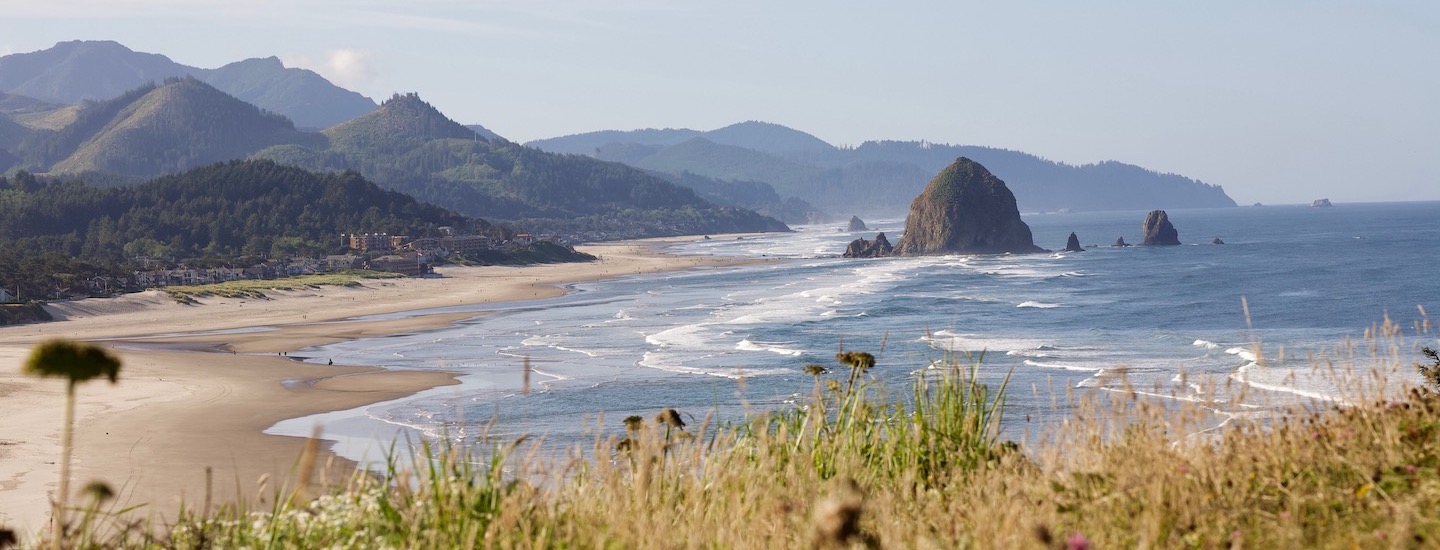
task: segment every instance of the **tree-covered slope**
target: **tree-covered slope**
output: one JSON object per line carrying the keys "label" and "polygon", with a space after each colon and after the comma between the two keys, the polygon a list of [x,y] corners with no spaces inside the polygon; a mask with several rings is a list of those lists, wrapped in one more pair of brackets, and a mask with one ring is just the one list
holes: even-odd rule
{"label": "tree-covered slope", "polygon": [[644,129],[628,131],[610,130],[585,133],[531,141],[525,145],[549,152],[566,154],[595,155],[596,149],[602,146],[618,143],[631,143],[647,145],[670,146],[699,136],[704,133],[698,130],[665,128],[666,129]]}
{"label": "tree-covered slope", "polygon": [[73,104],[86,100],[101,101],[113,98],[136,88],[178,77],[195,77],[226,93],[267,110],[286,116],[303,128],[324,128],[369,112],[376,107],[375,102],[357,93],[337,86],[313,71],[286,67],[276,58],[248,59],[213,69],[198,68],[177,63],[163,55],[134,51],[114,41],[73,41],[59,43],[49,49],[0,57],[0,91],[54,103]]}
{"label": "tree-covered slope", "polygon": [[362,155],[393,155],[402,154],[434,140],[448,139],[478,140],[483,139],[473,130],[451,120],[413,93],[393,97],[377,110],[327,129],[321,132],[329,138],[330,147],[337,151]]}
{"label": "tree-covered slope", "polygon": [[702,137],[718,144],[735,146],[758,151],[775,154],[807,153],[833,151],[835,147],[811,134],[781,125],[759,121],[746,121],[703,133]]}
{"label": "tree-covered slope", "polygon": [[49,49],[0,57],[0,91],[58,103],[71,104],[86,100],[101,100],[110,99],[144,84],[192,74],[192,68],[176,63],[163,55],[135,52],[114,41],[80,41],[59,42]]}
{"label": "tree-covered slope", "polygon": [[552,154],[497,138],[486,138],[448,118],[414,94],[394,96],[374,112],[325,130],[329,149],[289,146],[271,147],[255,156],[314,169],[355,169],[385,186],[411,194],[427,201],[448,206],[468,215],[516,222],[530,230],[566,233],[588,238],[736,231],[787,230],[783,223],[740,208],[715,206],[696,195],[694,191],[621,164],[605,162],[584,156]]}
{"label": "tree-covered slope", "polygon": [[336,86],[315,72],[297,68],[287,68],[277,57],[249,59],[231,63],[213,70],[200,70],[198,77],[214,87],[248,103],[283,115],[292,120],[297,127],[315,129],[327,128],[373,111],[377,105],[373,100],[358,93]]}
{"label": "tree-covered slope", "polygon": [[99,172],[132,176],[148,176],[178,172],[219,161],[242,158],[271,145],[286,143],[318,144],[324,138],[296,131],[289,120],[239,100],[193,78],[172,79],[160,87],[142,88],[107,102],[88,105],[73,124],[53,134],[36,137],[23,153],[41,169],[52,159],[59,158],[47,171],[55,173],[76,173]]}
{"label": "tree-covered slope", "polygon": [[0,189],[0,250],[27,256],[52,252],[93,261],[119,262],[130,256],[225,257],[324,253],[340,248],[339,234],[354,232],[384,232],[411,235],[435,234],[439,226],[470,228],[478,232],[500,234],[500,228],[374,185],[356,173],[315,173],[266,161],[234,161],[212,165],[130,187],[96,187],[77,181],[53,182],[25,192],[12,182]]}
{"label": "tree-covered slope", "polygon": [[1225,207],[1236,205],[1219,187],[1174,174],[1164,174],[1113,161],[1078,166],[1054,162],[1023,152],[976,146],[955,146],[922,142],[872,141],[857,147],[836,148],[809,134],[778,125],[751,121],[707,132],[606,131],[533,141],[534,145],[551,150],[580,150],[600,158],[669,174],[691,173],[719,179],[766,182],[782,196],[799,198],[832,213],[853,213],[859,208],[873,214],[901,215],[932,176],[959,156],[966,156],[984,164],[1009,184],[1023,211],[1148,209],[1163,208]]}

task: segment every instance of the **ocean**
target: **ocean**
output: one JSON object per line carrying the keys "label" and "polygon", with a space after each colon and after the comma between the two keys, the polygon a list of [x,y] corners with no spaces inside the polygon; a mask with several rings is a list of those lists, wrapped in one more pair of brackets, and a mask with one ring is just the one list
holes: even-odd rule
{"label": "ocean", "polygon": [[[1039,246],[1059,250],[1072,230],[1088,248],[1082,253],[847,259],[839,257],[848,242],[875,232],[847,233],[841,223],[798,227],[794,233],[692,241],[673,246],[672,253],[765,259],[757,265],[647,275],[576,285],[562,298],[471,308],[485,314],[446,329],[339,343],[294,353],[309,361],[458,372],[463,383],[368,407],[284,421],[266,432],[307,437],[318,423],[340,456],[367,462],[380,458],[393,440],[413,445],[425,437],[540,437],[554,449],[588,448],[596,438],[623,433],[622,419],[633,414],[651,418],[663,407],[677,408],[689,422],[728,421],[801,403],[814,387],[804,365],[834,366],[840,349],[872,352],[878,359],[870,374],[888,387],[904,392],[915,376],[947,360],[980,361],[980,378],[994,387],[1009,378],[1002,437],[1013,438],[1072,414],[1078,400],[1101,392],[1132,392],[1164,401],[1204,403],[1223,421],[1268,406],[1343,402],[1347,394],[1330,366],[1336,356],[1370,358],[1365,333],[1388,316],[1405,334],[1401,360],[1418,361],[1418,345],[1436,345],[1436,333],[1420,334],[1428,312],[1440,312],[1440,202],[1417,202],[1179,210],[1169,210],[1183,246],[1113,248],[1117,236],[1138,244],[1144,211],[1024,215]],[[904,220],[866,220],[898,241]],[[523,364],[527,358],[532,368],[527,394]]]}

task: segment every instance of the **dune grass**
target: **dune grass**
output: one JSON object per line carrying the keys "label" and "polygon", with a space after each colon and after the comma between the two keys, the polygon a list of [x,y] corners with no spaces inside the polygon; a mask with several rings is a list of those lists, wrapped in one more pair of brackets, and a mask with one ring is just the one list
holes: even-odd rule
{"label": "dune grass", "polygon": [[343,487],[314,499],[280,489],[262,503],[233,504],[214,514],[187,514],[161,529],[97,528],[83,539],[105,547],[208,548],[1303,548],[1407,548],[1440,546],[1440,396],[1424,388],[1396,391],[1386,372],[1413,370],[1396,328],[1386,327],[1365,344],[1370,359],[1336,357],[1319,361],[1323,369],[1356,371],[1363,380],[1343,406],[1321,402],[1215,425],[1212,409],[1200,404],[1165,404],[1136,392],[1116,391],[1085,402],[1079,412],[1022,446],[999,438],[1006,388],[978,383],[979,363],[953,357],[916,379],[909,391],[894,392],[871,381],[868,354],[841,354],[835,367],[806,366],[815,381],[802,405],[728,424],[707,420],[687,426],[674,414],[615,420],[586,452],[555,459],[526,439],[469,445],[425,444],[408,457],[395,457],[384,475],[357,475]]}
{"label": "dune grass", "polygon": [[403,274],[365,270],[346,270],[330,273],[306,275],[276,279],[248,279],[201,285],[178,285],[159,288],[180,303],[192,303],[198,298],[209,296],[231,298],[265,298],[266,291],[279,291],[296,290],[326,286],[357,286],[364,280],[398,278],[404,278]]}

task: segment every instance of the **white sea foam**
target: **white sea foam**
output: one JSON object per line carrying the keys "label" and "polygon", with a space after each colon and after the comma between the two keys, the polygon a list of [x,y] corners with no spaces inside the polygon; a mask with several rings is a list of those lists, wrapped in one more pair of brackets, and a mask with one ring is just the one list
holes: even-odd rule
{"label": "white sea foam", "polygon": [[1074,365],[1058,363],[1041,362],[1030,360],[1024,360],[1023,364],[1034,367],[1084,372],[1092,372],[1099,373],[1104,372],[1104,368]]}
{"label": "white sea foam", "polygon": [[1011,351],[1024,352],[1033,350],[1048,351],[1054,351],[1054,347],[1041,340],[985,337],[980,335],[956,333],[949,330],[939,330],[927,336],[922,336],[920,340],[928,343],[931,347],[947,351],[958,352],[962,351],[975,352],[986,351],[998,353],[1007,353]]}
{"label": "white sea foam", "polygon": [[736,344],[736,349],[744,351],[764,351],[782,355],[795,356],[800,356],[804,354],[804,350],[783,347],[783,345],[792,343],[790,342],[770,342],[754,341],[746,337]]}
{"label": "white sea foam", "polygon": [[1335,380],[1315,369],[1297,369],[1278,367],[1263,367],[1253,361],[1236,370],[1230,377],[1237,381],[1258,389],[1288,394],[1311,399],[1347,405],[1347,400],[1340,398],[1340,387]]}
{"label": "white sea foam", "polygon": [[1032,308],[1049,309],[1062,307],[1061,304],[1048,303],[1035,301],[1026,301],[1015,306],[1018,308]]}
{"label": "white sea foam", "polygon": [[649,344],[663,348],[674,348],[681,347],[696,348],[704,346],[706,339],[701,333],[706,330],[706,326],[702,324],[690,324],[673,327],[653,334],[646,335],[645,340]]}
{"label": "white sea foam", "polygon": [[1233,347],[1225,350],[1225,353],[1237,356],[1249,362],[1258,362],[1258,358],[1252,351],[1239,347]]}
{"label": "white sea foam", "polygon": [[1192,343],[1192,346],[1200,347],[1208,349],[1218,349],[1220,345],[1206,340],[1198,339]]}

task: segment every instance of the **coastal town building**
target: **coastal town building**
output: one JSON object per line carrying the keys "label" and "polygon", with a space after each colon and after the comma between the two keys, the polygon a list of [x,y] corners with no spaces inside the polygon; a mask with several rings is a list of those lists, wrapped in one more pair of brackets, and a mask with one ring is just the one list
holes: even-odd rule
{"label": "coastal town building", "polygon": [[391,250],[401,247],[410,241],[410,237],[401,235],[390,235],[383,233],[357,233],[344,236],[344,241],[349,248],[362,251],[377,250]]}

